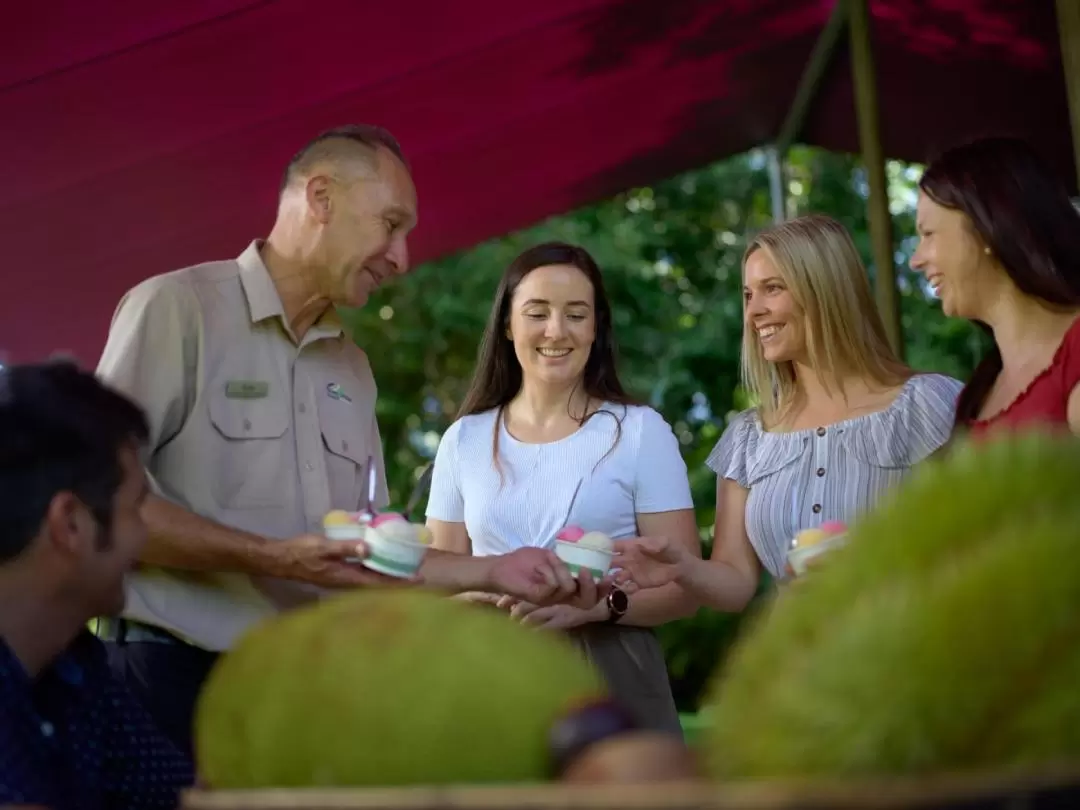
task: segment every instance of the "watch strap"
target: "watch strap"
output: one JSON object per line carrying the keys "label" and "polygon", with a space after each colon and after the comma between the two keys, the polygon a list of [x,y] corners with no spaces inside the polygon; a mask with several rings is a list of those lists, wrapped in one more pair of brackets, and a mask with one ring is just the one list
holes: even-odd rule
{"label": "watch strap", "polygon": [[624,591],[617,589],[613,589],[605,599],[608,610],[608,616],[604,623],[609,624],[617,624],[620,619],[624,616],[627,611],[627,607],[623,607],[621,610],[617,609],[614,603],[614,594],[619,593],[623,600],[629,600]]}

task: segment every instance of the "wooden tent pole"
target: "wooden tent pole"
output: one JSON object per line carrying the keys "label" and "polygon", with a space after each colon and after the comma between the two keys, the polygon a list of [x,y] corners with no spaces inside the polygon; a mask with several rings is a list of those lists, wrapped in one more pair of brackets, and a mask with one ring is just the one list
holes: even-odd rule
{"label": "wooden tent pole", "polygon": [[1063,70],[1065,75],[1065,81],[1071,125],[1075,170],[1080,182],[1080,3],[1075,0],[1057,0],[1056,4]]}
{"label": "wooden tent pole", "polygon": [[896,284],[892,227],[888,198],[884,156],[881,142],[875,68],[872,49],[868,0],[845,0],[847,4],[851,47],[851,62],[861,151],[869,188],[868,211],[873,260],[876,270],[876,290],[878,306],[890,341],[897,352],[903,357],[903,342],[898,294]]}
{"label": "wooden tent pole", "polygon": [[766,148],[767,165],[770,188],[770,199],[772,211],[772,217],[775,224],[786,220],[787,201],[786,186],[784,178],[783,156],[775,145],[771,145]]}

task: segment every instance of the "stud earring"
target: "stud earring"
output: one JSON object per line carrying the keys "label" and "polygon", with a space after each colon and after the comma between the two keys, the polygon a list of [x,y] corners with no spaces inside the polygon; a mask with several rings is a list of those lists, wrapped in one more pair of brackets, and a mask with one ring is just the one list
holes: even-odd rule
{"label": "stud earring", "polygon": [[987,255],[991,255],[991,249],[988,247],[984,247],[984,253]]}

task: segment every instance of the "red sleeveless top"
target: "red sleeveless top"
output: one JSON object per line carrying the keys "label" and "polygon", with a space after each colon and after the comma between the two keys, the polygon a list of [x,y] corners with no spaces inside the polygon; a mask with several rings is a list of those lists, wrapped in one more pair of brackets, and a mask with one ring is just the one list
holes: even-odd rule
{"label": "red sleeveless top", "polygon": [[1070,394],[1080,381],[1080,317],[1069,328],[1051,362],[1008,407],[988,419],[968,421],[965,425],[973,438],[993,431],[1023,428],[1036,423],[1056,428],[1068,426],[1067,405]]}

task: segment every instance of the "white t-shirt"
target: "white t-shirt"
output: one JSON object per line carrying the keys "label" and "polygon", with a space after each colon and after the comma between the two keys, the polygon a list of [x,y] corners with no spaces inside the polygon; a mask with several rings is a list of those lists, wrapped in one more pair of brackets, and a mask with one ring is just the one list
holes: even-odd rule
{"label": "white t-shirt", "polygon": [[497,410],[467,416],[453,423],[442,438],[436,455],[426,515],[431,519],[465,524],[475,556],[503,554],[525,546],[551,547],[560,528],[574,524],[587,531],[601,531],[616,539],[638,535],[636,515],[694,508],[686,469],[674,432],[661,415],[650,407],[605,404],[581,429],[559,441],[532,445],[515,440],[499,422],[499,469],[494,463],[493,444]]}

